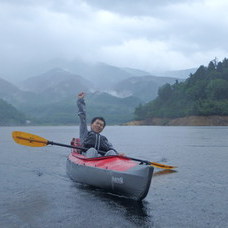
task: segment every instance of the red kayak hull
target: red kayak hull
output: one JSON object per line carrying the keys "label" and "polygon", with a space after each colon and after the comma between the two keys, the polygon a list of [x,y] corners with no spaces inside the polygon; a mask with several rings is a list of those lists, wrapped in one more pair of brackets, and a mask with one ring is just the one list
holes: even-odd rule
{"label": "red kayak hull", "polygon": [[130,198],[137,200],[141,200],[145,198],[149,190],[153,173],[154,168],[145,164],[141,164],[128,158],[121,156],[110,156],[93,158],[89,158],[77,153],[73,152],[69,154],[67,161],[67,173],[71,179],[77,182],[94,186],[105,190],[114,194]]}

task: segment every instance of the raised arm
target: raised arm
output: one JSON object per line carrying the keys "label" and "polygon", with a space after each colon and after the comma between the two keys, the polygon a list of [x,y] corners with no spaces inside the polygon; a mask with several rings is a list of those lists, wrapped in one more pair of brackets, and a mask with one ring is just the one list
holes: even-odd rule
{"label": "raised arm", "polygon": [[87,124],[86,111],[86,107],[84,99],[85,95],[85,93],[81,92],[83,93],[78,94],[77,107],[78,105],[78,114],[80,121],[80,126],[79,124],[80,130],[79,136],[80,138],[81,144],[83,144],[84,140],[88,133]]}

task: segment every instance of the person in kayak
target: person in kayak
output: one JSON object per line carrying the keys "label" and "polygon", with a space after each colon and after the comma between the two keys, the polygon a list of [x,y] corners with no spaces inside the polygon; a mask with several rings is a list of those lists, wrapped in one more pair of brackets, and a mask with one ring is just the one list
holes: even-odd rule
{"label": "person in kayak", "polygon": [[91,122],[91,126],[90,124],[91,129],[89,132],[87,128],[86,110],[85,99],[84,101],[85,93],[83,92],[79,94],[78,95],[77,105],[78,107],[78,114],[80,121],[80,141],[83,147],[88,148],[88,149],[84,154],[85,156],[90,158],[94,157],[98,157],[101,155],[98,151],[104,151],[106,156],[114,155],[118,155],[118,153],[111,144],[106,137],[100,134],[103,130],[106,124],[105,118],[101,117],[94,117]]}

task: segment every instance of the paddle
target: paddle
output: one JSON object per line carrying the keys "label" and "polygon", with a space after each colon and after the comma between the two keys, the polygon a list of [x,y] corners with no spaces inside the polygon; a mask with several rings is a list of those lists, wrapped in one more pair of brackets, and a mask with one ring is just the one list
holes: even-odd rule
{"label": "paddle", "polygon": [[[42,137],[32,134],[24,132],[17,131],[13,131],[15,132],[12,132],[12,136],[15,142],[22,145],[34,147],[43,147],[49,145],[55,145],[64,147],[80,149],[84,151],[85,151],[89,148],[87,148],[76,146],[69,145],[58,143],[52,141],[48,141],[48,140]],[[166,169],[170,169],[177,168],[174,166],[170,166],[158,163],[152,162],[145,160],[138,159],[130,157],[125,157],[132,160],[141,162],[158,168]],[[99,153],[103,154],[107,153],[103,151],[98,151]]]}

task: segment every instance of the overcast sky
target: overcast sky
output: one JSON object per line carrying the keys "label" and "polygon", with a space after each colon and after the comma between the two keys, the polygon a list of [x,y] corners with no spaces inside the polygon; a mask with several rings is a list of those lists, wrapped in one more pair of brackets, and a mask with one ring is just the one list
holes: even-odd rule
{"label": "overcast sky", "polygon": [[136,68],[152,72],[160,71],[186,69],[208,64],[208,62],[216,57],[220,60],[228,56],[228,0],[120,0],[0,0],[0,77],[6,76],[7,71],[13,68],[22,67],[34,62],[47,61],[54,58],[65,58],[69,59],[80,58],[87,61],[108,63],[116,66]]}

